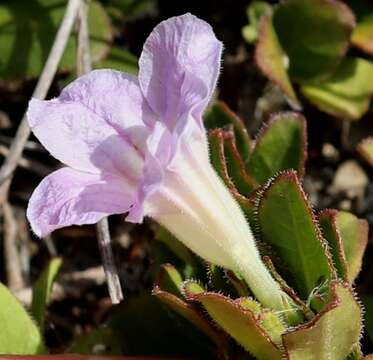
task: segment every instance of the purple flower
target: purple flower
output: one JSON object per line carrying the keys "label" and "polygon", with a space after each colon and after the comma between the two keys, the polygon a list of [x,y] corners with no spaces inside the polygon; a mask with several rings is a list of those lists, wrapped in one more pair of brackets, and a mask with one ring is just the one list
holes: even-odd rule
{"label": "purple flower", "polygon": [[222,47],[208,24],[189,13],[163,21],[155,28],[146,41],[140,58],[138,78],[114,70],[96,70],[78,79],[65,88],[59,97],[49,101],[31,100],[27,115],[34,134],[53,156],[67,166],[45,177],[31,196],[27,212],[33,231],[39,236],[44,236],[56,229],[74,224],[91,224],[110,214],[128,213],[126,221],[141,222],[144,216],[149,216],[167,228],[186,245],[202,257],[216,264],[241,272],[263,304],[276,308],[282,308],[284,299],[282,292],[261,261],[249,226],[241,210],[210,164],[207,139],[202,119],[202,114],[215,88],[219,72]]}

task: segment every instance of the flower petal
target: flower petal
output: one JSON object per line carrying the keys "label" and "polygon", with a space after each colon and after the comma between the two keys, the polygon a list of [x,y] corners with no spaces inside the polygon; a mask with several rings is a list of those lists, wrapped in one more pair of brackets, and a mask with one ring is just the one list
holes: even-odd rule
{"label": "flower petal", "polygon": [[83,173],[73,169],[66,167],[54,172],[42,180],[31,196],[27,210],[27,217],[35,234],[41,237],[46,235],[56,229],[74,224],[75,225],[90,224],[98,222],[102,218],[111,214],[120,214],[128,211],[133,202],[135,189],[134,186],[128,183],[124,179],[112,176],[105,176]]}
{"label": "flower petal", "polygon": [[192,119],[188,119],[181,134],[177,132],[170,132],[164,124],[159,122],[156,123],[151,134],[147,140],[147,150],[144,164],[143,177],[139,185],[136,200],[126,219],[127,221],[140,223],[147,212],[146,208],[148,200],[152,193],[159,189],[171,174],[175,174],[181,177],[184,177],[184,164],[190,162],[185,157],[185,153],[193,153],[198,160],[198,165],[203,164],[203,167],[211,167],[209,160],[208,145],[206,134]]}
{"label": "flower petal", "polygon": [[93,173],[100,173],[104,171],[112,173],[130,173],[135,177],[139,176],[142,168],[141,153],[139,149],[145,141],[149,131],[141,120],[153,115],[152,114],[143,98],[136,79],[119,71],[96,70],[78,79],[64,89],[58,98],[48,101],[33,99],[30,103],[27,115],[30,126],[36,136],[55,158],[76,169]]}
{"label": "flower petal", "polygon": [[189,13],[184,15],[168,19],[157,25],[146,41],[139,62],[139,75],[140,87],[150,106],[163,122],[173,131],[178,121],[185,120],[186,113],[191,112],[196,120],[202,125],[201,115],[215,88],[220,68],[220,61],[222,49],[222,43],[217,40],[210,25]]}

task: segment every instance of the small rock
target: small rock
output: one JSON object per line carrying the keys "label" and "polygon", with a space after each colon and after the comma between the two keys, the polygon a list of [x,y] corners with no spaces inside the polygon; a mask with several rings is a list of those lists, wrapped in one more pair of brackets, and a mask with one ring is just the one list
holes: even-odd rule
{"label": "small rock", "polygon": [[329,143],[325,143],[322,148],[322,155],[327,159],[333,161],[338,161],[339,157],[339,152],[333,145]]}
{"label": "small rock", "polygon": [[369,182],[368,176],[366,174],[359,164],[354,160],[347,160],[339,166],[335,174],[332,186],[329,189],[330,193],[334,194],[342,192],[345,192],[349,198],[353,198],[359,196],[363,196],[365,190]]}

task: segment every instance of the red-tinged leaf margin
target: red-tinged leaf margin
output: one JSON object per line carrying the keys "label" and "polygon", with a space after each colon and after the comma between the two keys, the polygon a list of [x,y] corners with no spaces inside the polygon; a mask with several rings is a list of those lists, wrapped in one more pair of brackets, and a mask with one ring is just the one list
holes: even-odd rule
{"label": "red-tinged leaf margin", "polygon": [[[254,178],[249,175],[246,170],[245,165],[240,155],[236,146],[235,136],[233,131],[223,131],[224,145],[224,154],[226,154],[225,149],[231,153],[233,157],[235,162],[238,166],[240,175],[243,181],[245,181],[249,187],[253,190],[258,187],[258,183],[256,182]],[[226,166],[228,173],[229,174],[228,166]],[[226,155],[224,155],[225,159],[226,159]],[[246,196],[250,194],[245,194]],[[234,187],[237,189],[237,186]],[[224,163],[227,164],[227,162]]]}
{"label": "red-tinged leaf margin", "polygon": [[[292,180],[298,187],[301,196],[306,206],[306,208],[311,218],[315,228],[316,235],[322,247],[325,252],[331,275],[331,280],[336,279],[337,277],[331,254],[327,243],[323,237],[321,230],[314,212],[309,201],[307,196],[301,184],[296,171],[291,169],[289,170],[282,171],[268,181],[266,185],[259,189],[258,194],[256,200],[255,210],[254,211],[257,218],[259,213],[259,208],[266,192],[273,184],[284,178]],[[261,232],[260,227],[259,220],[257,220],[254,230],[256,237],[260,239],[261,238],[260,233]],[[269,243],[268,245],[271,249],[272,246]]]}
{"label": "red-tinged leaf margin", "polygon": [[298,178],[302,178],[305,174],[305,165],[307,161],[308,157],[308,141],[307,126],[307,122],[305,118],[301,113],[292,111],[281,111],[283,112],[272,113],[267,121],[263,125],[256,136],[255,141],[255,145],[253,151],[254,152],[256,147],[260,146],[261,143],[267,132],[271,129],[272,125],[279,121],[282,121],[282,119],[293,119],[299,122],[301,126],[302,130],[302,137],[304,141],[302,143],[300,165],[298,170],[296,169]]}
{"label": "red-tinged leaf margin", "polygon": [[210,147],[212,138],[216,139],[216,142],[218,153],[217,152],[219,164],[215,164],[215,169],[231,193],[235,198],[241,207],[249,221],[253,222],[252,221],[253,212],[255,204],[255,191],[250,197],[246,197],[239,193],[229,175],[228,170],[226,163],[224,148],[224,131],[221,129],[215,129],[210,131],[208,137],[209,137]]}
{"label": "red-tinged leaf margin", "polygon": [[325,209],[320,211],[318,215],[319,223],[322,228],[323,221],[329,221],[329,224],[332,228],[334,239],[328,239],[324,236],[328,243],[331,251],[335,255],[333,259],[336,270],[344,281],[348,282],[348,266],[343,245],[343,241],[339,232],[337,224],[337,217],[338,211],[333,209]]}
{"label": "red-tinged leaf margin", "polygon": [[337,285],[341,285],[349,291],[355,300],[358,305],[360,309],[360,334],[359,341],[362,337],[363,323],[362,317],[363,319],[364,310],[363,306],[361,302],[358,298],[350,285],[342,281],[336,280],[331,281],[331,297],[330,301],[314,318],[309,321],[305,323],[289,329],[286,333],[282,335],[284,348],[286,355],[286,360],[291,360],[288,348],[286,344],[286,335],[294,333],[300,330],[305,330],[313,328],[322,317],[324,315],[330,311],[338,307],[340,303],[340,300],[337,295],[336,292]]}
{"label": "red-tinged leaf margin", "polygon": [[[282,352],[283,350],[279,345],[281,344],[275,344],[263,328],[259,324],[259,320],[257,316],[255,316],[253,312],[248,309],[244,308],[240,303],[241,299],[239,298],[235,300],[221,294],[206,291],[198,293],[194,293],[187,289],[189,284],[194,282],[188,280],[184,282],[183,288],[185,296],[189,301],[194,301],[198,302],[203,303],[203,299],[208,299],[219,302],[223,302],[229,306],[233,309],[239,312],[244,316],[247,317],[248,321],[253,325],[255,329],[263,338],[269,347],[270,347],[275,351]],[[220,324],[216,324],[219,328],[220,328]],[[240,342],[235,339],[238,343]]]}
{"label": "red-tinged leaf margin", "polygon": [[[252,149],[253,143],[252,145],[252,140],[242,119],[223,101],[220,100],[213,104],[211,108],[208,112],[212,112],[214,108],[224,113],[232,121],[233,129],[237,143],[237,148],[240,149],[240,142],[245,143],[246,147],[241,149],[246,153],[244,154],[239,154],[242,156],[248,156]],[[214,129],[223,128],[223,126],[218,126]],[[212,127],[207,130],[213,130]]]}
{"label": "red-tinged leaf margin", "polygon": [[371,153],[367,150],[367,146],[371,146],[373,149],[373,137],[371,136],[370,136],[361,141],[357,146],[357,148],[356,148],[358,152],[372,167],[373,165],[373,152]]}
{"label": "red-tinged leaf margin", "polygon": [[[272,11],[266,15],[264,15],[260,21],[258,28],[258,39],[254,55],[254,60],[257,66],[266,77],[278,86],[283,92],[292,108],[296,110],[301,110],[302,106],[292,86],[290,78],[284,64],[281,64],[282,66],[280,70],[282,74],[278,75],[273,69],[273,56],[268,55],[267,48],[268,50],[268,39],[272,37],[275,43],[276,48],[275,52],[282,53],[287,56],[281,46],[273,25],[273,11]],[[269,46],[273,46],[270,43]]]}

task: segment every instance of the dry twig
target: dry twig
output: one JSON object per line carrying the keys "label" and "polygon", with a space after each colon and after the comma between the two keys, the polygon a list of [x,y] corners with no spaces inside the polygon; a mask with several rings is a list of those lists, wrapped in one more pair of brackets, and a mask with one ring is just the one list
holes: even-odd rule
{"label": "dry twig", "polygon": [[[108,219],[104,217],[97,225],[97,230],[98,242],[108,287],[111,300],[113,304],[117,304],[123,299],[123,295],[120,282],[111,247],[111,240],[109,228]],[[78,18],[79,31],[78,34],[77,62],[77,72],[79,76],[91,71],[91,64],[89,44],[89,34],[87,20],[88,7],[86,2],[82,1],[79,11]]]}
{"label": "dry twig", "polygon": [[13,210],[11,206],[8,202],[4,202],[2,207],[3,209],[4,233],[4,241],[5,263],[8,287],[13,290],[23,289],[24,283],[22,275],[21,268],[20,256],[17,247],[17,241],[18,225],[15,218]]}
{"label": "dry twig", "polygon": [[[72,29],[82,0],[69,0],[63,19],[57,33],[52,47],[47,60],[32,96],[39,99],[43,99],[45,98],[57,71],[58,66],[61,59]],[[26,142],[30,134],[30,129],[27,120],[25,113],[10,148],[9,153],[0,170],[0,203],[5,201],[7,197],[11,181],[11,177],[17,166],[22,154]]]}

